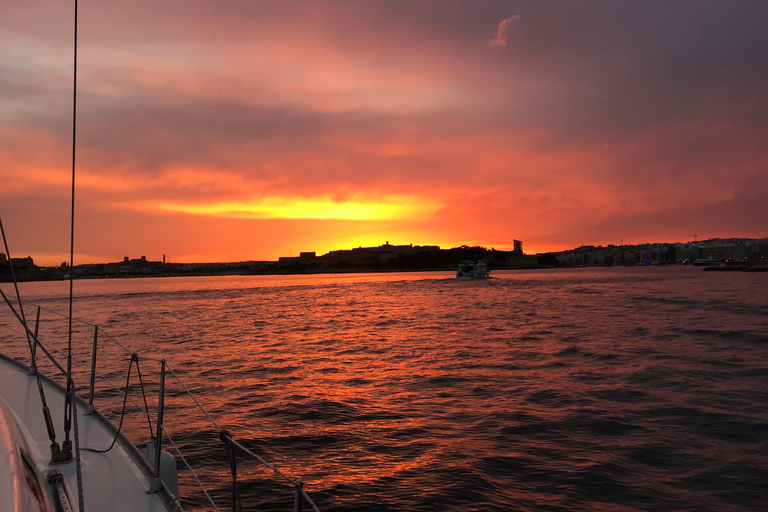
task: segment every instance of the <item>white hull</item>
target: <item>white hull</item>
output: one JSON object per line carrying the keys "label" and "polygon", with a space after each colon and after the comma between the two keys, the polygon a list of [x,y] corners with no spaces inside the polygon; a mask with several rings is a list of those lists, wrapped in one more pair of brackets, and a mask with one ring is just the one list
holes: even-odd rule
{"label": "white hull", "polygon": [[487,266],[483,260],[474,261],[464,260],[459,263],[456,279],[464,281],[467,280],[484,279],[489,277],[489,273]]}
{"label": "white hull", "polygon": [[[50,442],[43,417],[43,408],[35,376],[28,375],[26,367],[0,355],[0,395],[11,414],[0,414],[0,454],[11,467],[3,469],[0,478],[0,511],[45,510],[35,503],[29,509],[29,487],[24,478],[23,460],[17,446],[29,448],[22,448],[37,473],[42,488],[48,487],[47,478],[51,470],[61,471],[73,510],[78,510],[78,497],[76,467],[74,462],[50,465],[51,454]],[[77,398],[77,419],[81,452],[81,465],[84,502],[88,510],[96,511],[131,512],[135,511],[164,512],[178,509],[177,504],[164,490],[148,495],[152,478],[152,470],[145,458],[131,442],[121,434],[112,450],[102,454],[82,450],[82,448],[107,449],[115,438],[116,428],[98,413],[86,414],[86,403]],[[58,443],[63,440],[64,391],[59,385],[41,376],[47,404],[50,409]],[[19,430],[24,439],[18,439]],[[9,493],[8,484],[14,489]],[[14,467],[17,471],[5,471]]]}

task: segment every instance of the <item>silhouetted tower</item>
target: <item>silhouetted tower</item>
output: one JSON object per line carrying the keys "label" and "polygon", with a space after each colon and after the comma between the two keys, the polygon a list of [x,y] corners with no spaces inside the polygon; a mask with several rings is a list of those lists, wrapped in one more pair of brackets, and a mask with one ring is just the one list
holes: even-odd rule
{"label": "silhouetted tower", "polygon": [[516,240],[513,241],[514,245],[514,253],[519,254],[523,254],[522,243],[522,241]]}

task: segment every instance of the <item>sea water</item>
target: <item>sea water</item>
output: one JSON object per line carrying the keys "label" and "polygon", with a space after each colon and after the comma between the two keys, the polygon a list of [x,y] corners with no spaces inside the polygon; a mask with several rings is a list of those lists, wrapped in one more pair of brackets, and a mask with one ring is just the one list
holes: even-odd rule
{"label": "sea water", "polygon": [[[485,511],[660,510],[739,511],[766,510],[768,499],[768,274],[705,271],[691,266],[493,272],[488,280],[456,281],[449,272],[275,276],[242,276],[92,280],[75,281],[75,316],[90,323],[76,322],[73,340],[75,361],[89,362],[95,325],[99,325],[99,369],[117,388],[124,389],[131,351],[137,351],[148,408],[156,413],[159,360],[164,358],[222,429],[291,478],[299,478],[321,511]],[[231,468],[215,427],[167,373],[165,426],[222,510],[232,509]],[[237,475],[240,498],[246,510],[292,510],[294,492],[289,480],[238,454]],[[68,283],[21,283],[27,318],[35,318],[34,303],[41,306],[40,340],[55,348],[65,347]],[[0,315],[1,348],[28,363],[28,349],[13,318],[5,309]],[[140,447],[149,441],[151,422],[129,400],[124,430]],[[94,405],[117,423],[122,410],[122,395],[99,379]],[[206,499],[177,456],[185,509],[211,509]],[[129,397],[143,408],[144,400],[134,364],[130,378]],[[88,398],[88,370],[74,374],[81,396]]]}

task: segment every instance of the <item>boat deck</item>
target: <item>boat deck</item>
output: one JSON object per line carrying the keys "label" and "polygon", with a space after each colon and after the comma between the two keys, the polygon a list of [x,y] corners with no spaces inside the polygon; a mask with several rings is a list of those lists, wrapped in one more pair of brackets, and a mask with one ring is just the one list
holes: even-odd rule
{"label": "boat deck", "polygon": [[[85,510],[109,510],[114,512],[133,511],[165,512],[176,509],[176,505],[163,490],[154,494],[147,493],[151,483],[151,468],[141,453],[121,434],[112,450],[104,454],[81,450],[82,448],[107,449],[116,435],[115,427],[97,412],[86,416],[86,404],[78,398],[77,415],[81,453],[81,467]],[[30,456],[39,471],[58,469],[63,475],[75,506],[78,500],[75,462],[50,465],[50,443],[43,416],[43,410],[36,377],[27,374],[26,367],[0,354],[0,395],[7,402],[28,439]],[[56,438],[59,443],[63,440],[64,390],[56,383],[41,376],[46,398],[56,432]]]}

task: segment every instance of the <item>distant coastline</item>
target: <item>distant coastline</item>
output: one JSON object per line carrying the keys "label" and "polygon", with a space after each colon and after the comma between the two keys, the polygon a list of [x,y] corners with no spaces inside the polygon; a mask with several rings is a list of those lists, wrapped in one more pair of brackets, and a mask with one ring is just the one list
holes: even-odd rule
{"label": "distant coastline", "polygon": [[[467,259],[484,259],[491,270],[621,266],[646,266],[687,264],[701,258],[713,258],[721,262],[721,266],[706,267],[706,270],[726,270],[757,271],[768,270],[768,238],[758,239],[739,238],[725,239],[719,238],[685,243],[663,243],[628,245],[584,246],[566,251],[528,255],[522,252],[522,242],[515,240],[515,250],[503,251],[477,246],[463,246],[444,250],[436,246],[391,245],[387,242],[381,246],[332,251],[319,257],[313,252],[303,252],[294,257],[282,257],[275,261],[249,261],[225,263],[175,263],[149,260],[145,257],[133,259],[126,257],[119,262],[74,265],[72,270],[64,263],[57,267],[37,267],[31,257],[12,258],[13,271],[18,281],[40,281],[68,279],[71,274],[77,279],[90,278],[164,277],[182,276],[300,274],[421,271],[454,271],[459,261]],[[4,254],[0,254],[0,282],[12,281],[11,267]]]}
{"label": "distant coastline", "polygon": [[[173,277],[178,276],[299,274],[380,272],[455,270],[459,261],[466,259],[484,259],[494,268],[538,268],[537,256],[523,254],[521,249],[517,251],[499,251],[492,249],[465,246],[449,249],[441,249],[436,246],[391,245],[387,243],[382,246],[333,251],[321,256],[309,251],[294,257],[282,257],[275,261],[250,261],[226,263],[173,263],[162,261],[152,261],[143,257],[136,259],[125,257],[122,262],[76,265],[73,270],[75,278]],[[30,257],[13,260],[15,274],[19,281],[59,280],[68,278],[70,269],[65,263],[58,267],[36,267]],[[7,281],[11,278],[9,265],[4,261],[5,267],[0,267],[0,281]]]}

